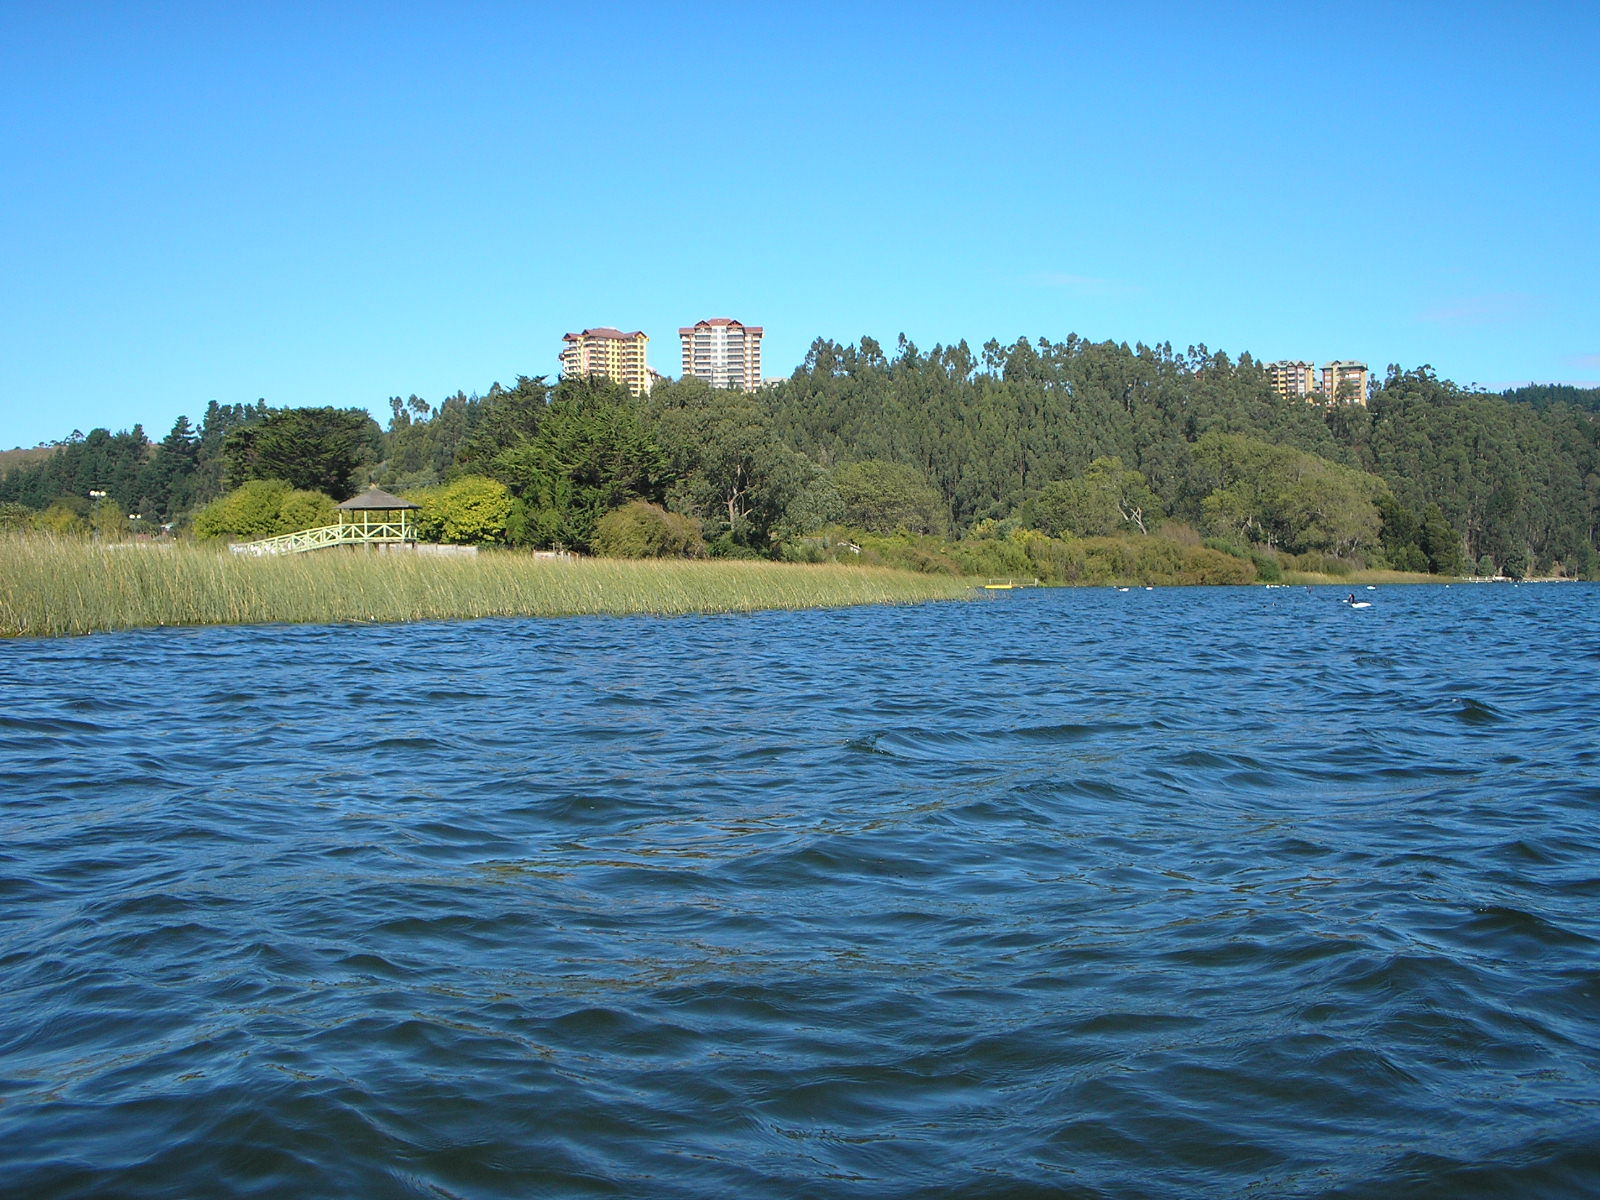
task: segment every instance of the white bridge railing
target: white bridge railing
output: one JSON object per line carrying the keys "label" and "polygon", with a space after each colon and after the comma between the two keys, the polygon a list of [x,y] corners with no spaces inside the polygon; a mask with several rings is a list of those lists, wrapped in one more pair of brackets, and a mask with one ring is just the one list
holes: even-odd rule
{"label": "white bridge railing", "polygon": [[415,525],[407,519],[380,522],[344,523],[319,527],[233,545],[229,548],[236,554],[259,556],[306,552],[340,545],[409,543],[416,540]]}

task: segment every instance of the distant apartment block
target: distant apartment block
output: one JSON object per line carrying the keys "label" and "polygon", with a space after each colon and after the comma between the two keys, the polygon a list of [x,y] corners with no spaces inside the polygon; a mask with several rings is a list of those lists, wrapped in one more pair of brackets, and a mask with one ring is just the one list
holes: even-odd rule
{"label": "distant apartment block", "polygon": [[1313,363],[1306,361],[1294,361],[1284,360],[1266,364],[1265,369],[1272,388],[1282,397],[1308,399],[1316,389],[1316,371]]}
{"label": "distant apartment block", "polygon": [[761,344],[764,333],[763,327],[746,325],[729,318],[711,318],[679,329],[682,352],[682,372],[684,378],[697,377],[718,388],[735,388],[753,392],[762,385],[762,363]]}
{"label": "distant apartment block", "polygon": [[1370,373],[1366,363],[1340,360],[1328,363],[1322,369],[1322,393],[1329,403],[1336,403],[1367,405]]}
{"label": "distant apartment block", "polygon": [[610,379],[623,385],[636,397],[650,391],[655,373],[648,367],[647,356],[648,336],[641,331],[625,332],[608,326],[564,334],[564,347],[561,354],[562,374],[570,378],[580,378],[596,375]]}
{"label": "distant apartment block", "polygon": [[1328,363],[1322,366],[1320,384],[1314,363],[1302,360],[1283,360],[1263,365],[1270,385],[1280,396],[1303,399],[1309,402],[1342,403],[1363,405],[1367,403],[1370,374],[1366,363],[1341,360]]}

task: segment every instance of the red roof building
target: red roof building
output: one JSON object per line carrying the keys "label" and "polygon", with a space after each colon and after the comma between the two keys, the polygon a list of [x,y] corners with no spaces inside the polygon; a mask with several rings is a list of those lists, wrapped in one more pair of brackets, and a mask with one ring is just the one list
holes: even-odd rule
{"label": "red roof building", "polygon": [[755,391],[762,383],[761,343],[764,333],[763,327],[746,325],[730,318],[710,318],[679,330],[682,352],[683,376],[703,378],[714,387]]}
{"label": "red roof building", "polygon": [[561,357],[563,375],[570,378],[581,378],[597,375],[624,384],[635,397],[650,391],[653,373],[647,363],[648,336],[641,331],[626,332],[610,327],[598,327],[564,335]]}

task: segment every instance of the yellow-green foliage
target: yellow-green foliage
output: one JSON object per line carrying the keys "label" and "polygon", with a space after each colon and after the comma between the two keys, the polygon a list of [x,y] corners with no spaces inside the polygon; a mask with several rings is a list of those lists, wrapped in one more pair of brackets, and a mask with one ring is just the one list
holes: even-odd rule
{"label": "yellow-green foliage", "polygon": [[956,544],[953,549],[954,556],[967,574],[986,577],[1013,577],[1024,578],[1040,576],[1038,560],[1029,552],[1028,539],[1050,540],[1045,535],[1029,530],[1019,530],[1009,536],[969,537]]}
{"label": "yellow-green foliage", "polygon": [[285,495],[279,507],[277,533],[287,533],[334,524],[338,519],[338,510],[332,498],[320,492],[294,488]]}
{"label": "yellow-green foliage", "polygon": [[851,561],[933,573],[986,577],[1033,578],[1047,584],[1146,584],[1173,585],[1250,583],[1258,578],[1256,564],[1249,559],[1200,546],[1192,531],[1177,526],[1174,537],[1163,534],[1055,538],[1032,528],[1013,528],[1003,536],[986,526],[984,535],[951,543],[934,537],[907,535],[884,537],[837,527],[797,542],[791,554],[804,561]]}
{"label": "yellow-green foliage", "polygon": [[1082,475],[1073,479],[1050,481],[1024,508],[1030,523],[1055,536],[1103,536],[1122,530],[1138,529],[1143,532],[1162,518],[1162,507],[1142,472],[1124,467],[1121,457],[1101,457],[1092,462]]}
{"label": "yellow-green foliage", "polygon": [[1354,573],[1361,565],[1338,557],[1322,553],[1310,552],[1289,557],[1290,568],[1301,573],[1341,578],[1347,577]]}
{"label": "yellow-green foliage", "polygon": [[163,625],[378,622],[465,618],[593,614],[730,612],[924,601],[970,595],[970,581],[851,566],[806,566],[768,562],[543,558],[510,550],[462,558],[338,549],[278,557],[235,556],[216,547],[169,543],[111,546],[33,535],[0,536],[0,635],[57,635]]}
{"label": "yellow-green foliage", "polygon": [[39,515],[26,506],[15,502],[0,502],[0,531],[9,532],[25,531],[34,527]]}
{"label": "yellow-green foliage", "polygon": [[958,545],[935,536],[906,533],[891,535],[872,534],[861,529],[835,526],[796,540],[784,550],[788,561],[816,563],[830,562],[889,567],[916,572],[956,576],[979,573],[968,570],[953,555]]}
{"label": "yellow-green foliage", "polygon": [[1380,478],[1291,447],[1271,444],[1241,435],[1207,433],[1195,444],[1194,455],[1213,488],[1201,504],[1206,524],[1217,535],[1239,537],[1296,552],[1324,552],[1345,557],[1378,547],[1383,520],[1377,503],[1389,493],[1389,486]]}
{"label": "yellow-green foliage", "polygon": [[495,544],[504,542],[513,507],[513,499],[509,490],[502,482],[482,476],[465,476],[445,486],[418,491],[407,497],[422,506],[416,517],[419,531],[424,540],[456,544]]}
{"label": "yellow-green foliage", "polygon": [[193,528],[197,537],[208,539],[226,537],[257,539],[336,523],[338,513],[334,501],[323,493],[294,488],[282,480],[253,480],[202,508],[194,517]]}
{"label": "yellow-green foliage", "polygon": [[92,530],[88,519],[61,503],[54,503],[43,511],[34,522],[34,526],[41,531],[61,536],[87,536]]}
{"label": "yellow-green foliage", "polygon": [[707,547],[696,522],[690,518],[670,512],[659,506],[640,500],[631,502],[606,514],[597,524],[593,544],[595,553],[609,557],[641,559],[646,558],[705,558]]}
{"label": "yellow-green foliage", "polygon": [[874,460],[865,460],[840,466],[832,472],[833,485],[843,506],[847,523],[878,534],[908,533],[943,534],[948,528],[948,513],[940,493],[917,470],[905,464]]}

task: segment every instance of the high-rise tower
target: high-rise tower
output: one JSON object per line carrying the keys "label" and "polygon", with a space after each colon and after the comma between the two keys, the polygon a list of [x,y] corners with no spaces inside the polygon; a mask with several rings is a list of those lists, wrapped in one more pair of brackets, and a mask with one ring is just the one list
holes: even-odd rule
{"label": "high-rise tower", "polygon": [[703,378],[714,387],[755,391],[762,383],[761,344],[764,332],[763,327],[746,325],[729,318],[711,318],[679,329],[682,352],[683,376]]}
{"label": "high-rise tower", "polygon": [[648,336],[640,331],[625,333],[612,327],[599,327],[565,335],[561,358],[563,375],[573,378],[599,375],[622,384],[636,397],[650,391],[652,374],[647,363]]}
{"label": "high-rise tower", "polygon": [[1328,363],[1322,369],[1322,391],[1328,402],[1367,405],[1370,374],[1367,364],[1363,362],[1339,360]]}
{"label": "high-rise tower", "polygon": [[1304,399],[1309,399],[1316,388],[1316,374],[1313,362],[1284,360],[1266,364],[1265,368],[1270,385],[1280,396]]}

